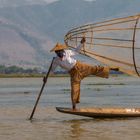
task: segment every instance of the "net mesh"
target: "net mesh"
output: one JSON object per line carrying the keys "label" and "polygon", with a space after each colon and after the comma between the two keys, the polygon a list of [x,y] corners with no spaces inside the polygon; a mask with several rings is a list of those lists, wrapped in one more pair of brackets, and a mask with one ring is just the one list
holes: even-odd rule
{"label": "net mesh", "polygon": [[108,65],[112,67],[118,67],[120,71],[124,72],[131,75],[138,76],[140,77],[140,20],[140,15],[133,15],[135,16],[131,16],[123,18],[119,18],[101,22],[96,23],[92,24],[89,24],[75,28],[74,28],[68,32],[65,36],[65,42],[68,46],[73,48],[74,47],[78,45],[83,37],[87,38],[86,39],[86,42],[81,52],[82,54],[87,55],[95,59],[99,60],[99,61]]}

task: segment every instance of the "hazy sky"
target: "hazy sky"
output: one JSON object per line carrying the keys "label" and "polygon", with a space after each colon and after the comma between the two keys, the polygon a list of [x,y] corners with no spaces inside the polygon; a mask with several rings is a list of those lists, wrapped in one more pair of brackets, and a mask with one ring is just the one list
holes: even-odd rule
{"label": "hazy sky", "polygon": [[[0,0],[0,9],[2,7],[13,6],[17,6],[31,4],[38,4],[42,2],[46,2],[47,4],[58,1],[62,1],[60,0]],[[86,0],[84,1],[89,1],[89,2],[93,1],[97,1],[95,0]]]}
{"label": "hazy sky", "polygon": [[49,3],[56,1],[59,1],[57,0],[43,0]]}
{"label": "hazy sky", "polygon": [[[57,1],[61,1],[59,0],[25,0],[25,2],[35,3],[41,1],[39,2],[43,1],[42,2],[44,1],[48,3],[51,3]],[[16,0],[0,0],[0,4],[4,5],[4,4],[8,4],[9,1],[11,5],[12,1],[13,1],[13,5],[15,1]],[[86,1],[90,1],[88,2],[93,1],[97,1],[95,0],[84,0]],[[23,0],[18,0],[21,1]],[[15,2],[15,4],[16,4],[16,3]],[[0,6],[1,6],[2,5],[0,5]]]}
{"label": "hazy sky", "polygon": [[[43,0],[49,3],[52,2],[57,1],[59,0]],[[87,1],[97,1],[95,0],[84,0]]]}

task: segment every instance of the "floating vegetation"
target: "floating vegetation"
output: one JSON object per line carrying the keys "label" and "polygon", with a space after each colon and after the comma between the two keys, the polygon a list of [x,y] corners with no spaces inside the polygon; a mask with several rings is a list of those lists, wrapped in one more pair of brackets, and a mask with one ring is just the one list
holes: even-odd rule
{"label": "floating vegetation", "polygon": [[29,91],[25,91],[22,93],[26,94],[30,94],[30,92]]}
{"label": "floating vegetation", "polygon": [[70,89],[61,89],[64,91],[70,91]]}
{"label": "floating vegetation", "polygon": [[96,88],[93,90],[97,91],[101,91],[101,88]]}
{"label": "floating vegetation", "polygon": [[91,83],[93,84],[90,83],[85,85],[126,85],[123,83]]}
{"label": "floating vegetation", "polygon": [[69,89],[63,89],[61,90],[65,93],[72,91]]}
{"label": "floating vegetation", "polygon": [[98,91],[102,91],[104,89],[98,88],[93,88],[95,89],[88,87],[85,88],[88,90],[93,90]]}

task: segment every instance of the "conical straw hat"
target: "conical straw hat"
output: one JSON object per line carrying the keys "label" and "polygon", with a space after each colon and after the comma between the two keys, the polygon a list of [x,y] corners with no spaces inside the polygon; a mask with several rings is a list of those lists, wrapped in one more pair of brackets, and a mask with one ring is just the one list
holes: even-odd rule
{"label": "conical straw hat", "polygon": [[68,48],[66,45],[61,44],[57,43],[54,48],[49,51],[51,52],[56,51]]}

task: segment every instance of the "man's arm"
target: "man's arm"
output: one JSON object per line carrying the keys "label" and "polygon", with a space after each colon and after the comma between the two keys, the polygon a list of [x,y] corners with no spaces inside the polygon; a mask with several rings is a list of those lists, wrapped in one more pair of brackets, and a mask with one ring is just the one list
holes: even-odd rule
{"label": "man's arm", "polygon": [[79,53],[82,47],[83,47],[86,40],[85,37],[83,37],[80,42],[80,43],[75,50],[75,51]]}
{"label": "man's arm", "polygon": [[58,66],[58,62],[56,61],[58,61],[57,57],[54,57],[54,59],[51,70],[50,71],[50,75],[54,74],[54,72],[57,66]]}
{"label": "man's arm", "polygon": [[[53,62],[49,75],[53,75],[55,70],[58,65],[57,62],[57,58],[55,56]],[[43,77],[43,82],[46,82],[46,77]]]}

